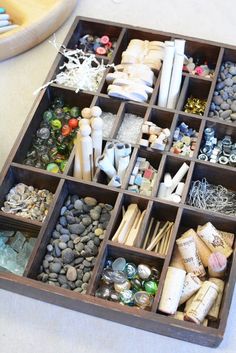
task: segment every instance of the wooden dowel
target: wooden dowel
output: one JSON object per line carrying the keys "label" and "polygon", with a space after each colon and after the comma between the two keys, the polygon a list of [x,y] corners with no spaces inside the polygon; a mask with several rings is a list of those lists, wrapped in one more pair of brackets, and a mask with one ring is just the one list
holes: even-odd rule
{"label": "wooden dowel", "polygon": [[141,248],[145,249],[150,235],[151,230],[154,220],[154,218],[152,217],[148,227],[148,230],[145,237],[143,247]]}

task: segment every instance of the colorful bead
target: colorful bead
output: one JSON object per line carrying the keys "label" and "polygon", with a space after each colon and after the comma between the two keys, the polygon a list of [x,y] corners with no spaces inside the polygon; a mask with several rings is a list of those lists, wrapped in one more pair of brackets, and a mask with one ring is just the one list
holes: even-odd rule
{"label": "colorful bead", "polygon": [[158,287],[157,283],[154,281],[147,281],[144,286],[147,293],[152,294],[150,295],[155,295],[157,291]]}

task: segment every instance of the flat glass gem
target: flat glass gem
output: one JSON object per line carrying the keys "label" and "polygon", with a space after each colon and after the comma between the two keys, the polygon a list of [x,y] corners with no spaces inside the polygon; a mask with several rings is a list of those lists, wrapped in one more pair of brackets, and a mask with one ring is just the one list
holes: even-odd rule
{"label": "flat glass gem", "polygon": [[120,301],[119,300],[119,293],[115,292],[117,291],[111,290],[110,296],[110,300],[116,302]]}
{"label": "flat glass gem", "polygon": [[141,281],[137,278],[133,278],[132,280],[131,278],[131,282],[130,280],[133,289],[136,291],[140,291],[142,289],[142,285]]}
{"label": "flat glass gem", "polygon": [[148,266],[143,264],[139,264],[138,267],[138,274],[141,279],[147,279],[149,278],[151,274],[151,270]]}
{"label": "flat glass gem", "polygon": [[151,269],[151,277],[155,279],[155,280],[159,280],[160,278],[160,272],[157,268],[153,267]]}
{"label": "flat glass gem", "polygon": [[132,284],[128,281],[124,282],[123,284],[119,284],[115,283],[114,285],[115,291],[120,293],[121,292],[125,290],[130,289],[131,285]]}
{"label": "flat glass gem", "polygon": [[55,163],[50,163],[48,164],[46,169],[48,169],[46,170],[53,173],[57,173],[59,172],[59,168],[57,164]]}
{"label": "flat glass gem", "polygon": [[143,291],[139,291],[134,294],[134,301],[136,305],[143,309],[147,307],[151,306],[151,301],[150,296],[146,293],[148,292]]}
{"label": "flat glass gem", "polygon": [[113,270],[109,268],[105,268],[103,271],[102,276],[102,280],[106,282],[107,283],[113,283],[113,279],[112,276]]}
{"label": "flat glass gem", "polygon": [[137,268],[135,264],[131,263],[127,263],[126,267],[125,268],[126,274],[127,272],[127,277],[130,279],[134,278],[137,273]]}
{"label": "flat glass gem", "polygon": [[125,304],[129,304],[133,302],[133,297],[134,295],[132,291],[130,290],[125,290],[120,293],[120,298],[121,302]]}
{"label": "flat glass gem", "polygon": [[154,281],[149,281],[145,282],[145,289],[147,293],[151,295],[155,295],[157,291],[158,287],[157,283]]}
{"label": "flat glass gem", "polygon": [[115,260],[114,261],[112,264],[112,269],[115,271],[124,271],[126,264],[126,260],[124,258],[120,257]]}
{"label": "flat glass gem", "polygon": [[111,294],[111,290],[110,287],[104,285],[100,287],[96,290],[95,295],[97,297],[104,299],[109,299]]}
{"label": "flat glass gem", "polygon": [[127,277],[126,273],[125,273],[121,271],[112,271],[111,275],[111,279],[112,279],[114,283],[121,284],[122,284],[127,281]]}

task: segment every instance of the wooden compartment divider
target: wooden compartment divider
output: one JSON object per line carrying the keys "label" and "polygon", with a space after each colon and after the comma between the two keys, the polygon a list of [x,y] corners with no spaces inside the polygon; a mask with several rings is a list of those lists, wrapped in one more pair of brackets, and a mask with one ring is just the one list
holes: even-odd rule
{"label": "wooden compartment divider", "polygon": [[[0,207],[3,203],[6,195],[16,183],[21,182],[41,188],[46,188],[55,194],[47,216],[44,222],[33,221],[0,211],[0,228],[6,229],[14,228],[29,231],[38,237],[23,276],[19,277],[13,274],[0,272],[0,287],[24,295],[75,310],[157,333],[210,347],[217,347],[223,339],[236,277],[236,253],[234,240],[234,251],[229,260],[229,266],[219,319],[216,323],[210,322],[208,327],[174,319],[160,312],[158,308],[168,267],[170,263],[176,239],[187,229],[209,221],[222,230],[236,233],[236,221],[235,216],[221,214],[188,206],[186,202],[191,182],[206,177],[212,184],[221,184],[236,192],[235,180],[236,168],[197,160],[205,127],[214,127],[221,138],[227,133],[236,138],[236,124],[208,117],[209,110],[222,60],[232,60],[236,62],[236,47],[193,38],[99,20],[77,17],[74,22],[63,44],[64,46],[72,49],[78,44],[79,38],[87,33],[102,35],[106,33],[117,40],[117,44],[110,58],[96,55],[96,58],[110,64],[120,64],[122,54],[131,39],[163,41],[181,38],[186,40],[186,54],[194,58],[200,55],[215,69],[214,77],[206,78],[183,72],[181,89],[176,109],[162,108],[158,106],[158,96],[162,70],[156,75],[153,93],[147,103],[138,103],[110,98],[107,94],[106,74],[113,69],[107,68],[96,92],[81,91],[77,95],[72,88],[53,83],[39,93],[3,168],[0,177]],[[116,115],[110,136],[103,139],[103,147],[109,142],[117,142],[117,135],[126,112],[139,115],[146,121],[151,121],[163,128],[169,128],[171,133],[164,151],[159,151],[141,146],[137,143],[131,143],[132,151],[130,162],[120,189],[106,185],[105,174],[97,168],[92,182],[87,182],[73,178],[73,168],[75,149],[72,150],[66,167],[62,174],[55,174],[22,164],[27,152],[31,145],[33,136],[40,124],[43,112],[48,108],[54,97],[59,95],[65,98],[66,103],[78,106],[82,108],[98,105],[106,112],[110,112]],[[112,204],[114,208],[98,253],[93,271],[85,294],[39,282],[37,278],[51,235],[60,216],[60,209],[70,193],[75,193],[82,197],[89,196],[95,197],[98,201]],[[100,299],[94,296],[99,282],[106,258],[110,256],[114,258],[121,256],[137,264],[141,262],[158,267],[161,271],[159,286],[151,308],[147,311]],[[133,247],[113,242],[112,238],[122,219],[122,206],[126,207],[131,203],[137,203],[141,210],[147,210],[140,230]],[[130,176],[138,156],[145,157],[158,172],[157,179],[150,196],[144,196],[127,190]],[[174,222],[168,250],[166,255],[143,249],[142,247],[151,217],[163,221],[169,220]],[[175,173],[185,161],[190,167],[185,177],[185,187],[180,204],[158,198],[157,193],[165,171]],[[171,150],[175,128],[183,121],[199,133],[194,153],[192,158],[173,154]],[[186,113],[182,110],[186,101],[190,94],[207,100],[206,108],[203,116]],[[58,53],[45,81],[54,79],[64,59],[60,53]]]}

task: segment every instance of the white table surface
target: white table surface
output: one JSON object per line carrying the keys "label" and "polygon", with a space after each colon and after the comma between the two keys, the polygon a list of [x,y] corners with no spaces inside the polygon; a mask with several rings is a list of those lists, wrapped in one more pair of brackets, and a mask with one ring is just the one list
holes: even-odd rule
{"label": "white table surface", "polygon": [[[5,291],[0,289],[0,353],[98,353],[124,353],[133,352],[137,353],[170,352],[178,353],[191,352],[205,353],[212,349],[207,348],[128,327],[34,300]],[[58,42],[62,42],[75,16],[78,15],[108,20],[197,37],[236,45],[235,28],[235,19],[236,7],[235,0],[187,0],[119,0],[98,0],[80,0],[76,9],[71,17],[56,33]],[[35,99],[32,92],[42,84],[56,55],[55,49],[46,41],[29,51],[16,57],[0,63],[0,169],[3,164]],[[214,351],[228,353],[236,351],[236,291],[232,303],[225,336],[221,346]]]}

